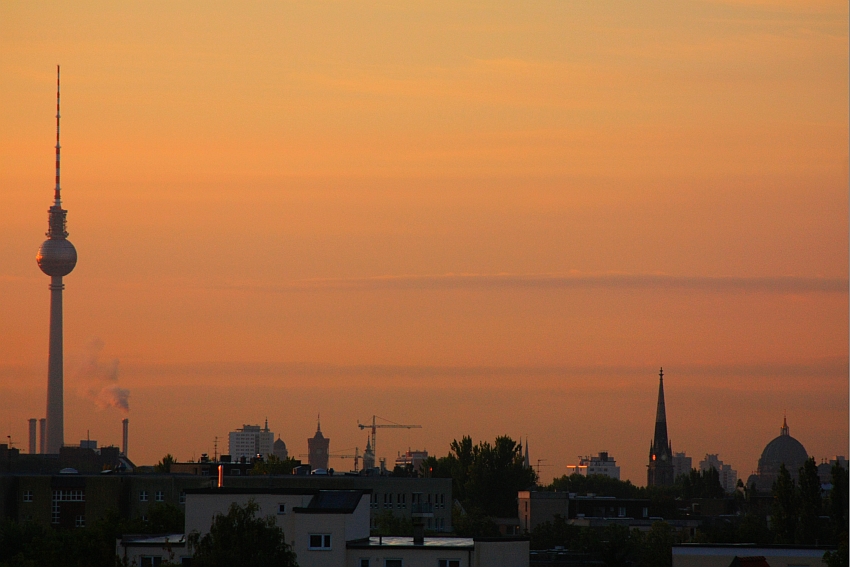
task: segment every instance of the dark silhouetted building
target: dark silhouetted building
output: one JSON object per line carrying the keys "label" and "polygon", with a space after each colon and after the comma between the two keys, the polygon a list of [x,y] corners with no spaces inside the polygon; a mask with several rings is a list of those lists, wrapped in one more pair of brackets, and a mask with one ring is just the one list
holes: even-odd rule
{"label": "dark silhouetted building", "polygon": [[313,437],[308,439],[308,462],[313,470],[320,469],[328,469],[329,442],[329,438],[325,438],[322,434],[319,421],[317,424],[317,431]]}
{"label": "dark silhouetted building", "polygon": [[670,486],[674,484],[674,470],[672,446],[668,438],[663,382],[663,367],[659,373],[659,390],[654,437],[649,452],[648,475],[647,486]]}

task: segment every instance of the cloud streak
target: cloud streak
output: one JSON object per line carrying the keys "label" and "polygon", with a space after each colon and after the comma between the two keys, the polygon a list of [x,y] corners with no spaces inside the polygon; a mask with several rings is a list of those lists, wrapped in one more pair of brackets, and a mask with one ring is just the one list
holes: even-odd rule
{"label": "cloud streak", "polygon": [[295,280],[277,285],[246,282],[213,286],[222,289],[274,292],[318,291],[421,290],[492,289],[532,290],[537,289],[605,289],[616,290],[635,289],[653,291],[690,291],[708,293],[776,293],[781,294],[848,293],[848,278],[786,276],[752,277],[718,276],[677,276],[662,274],[637,274],[615,273],[591,274],[575,272],[564,274],[464,274],[379,276],[360,278],[336,278]]}

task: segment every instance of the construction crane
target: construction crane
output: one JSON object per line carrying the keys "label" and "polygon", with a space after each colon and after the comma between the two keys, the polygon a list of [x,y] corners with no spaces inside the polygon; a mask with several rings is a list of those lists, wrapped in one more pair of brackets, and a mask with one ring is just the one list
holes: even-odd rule
{"label": "construction crane", "polygon": [[[376,428],[402,428],[406,429],[421,428],[421,425],[407,425],[399,424],[378,416],[373,415],[372,421],[371,425],[367,424],[361,424],[358,419],[358,427],[362,430],[367,428],[371,428],[371,449],[373,455],[377,456],[376,445]],[[389,423],[386,424],[377,424],[375,420],[379,418]]]}
{"label": "construction crane", "polygon": [[[354,458],[354,472],[358,472],[359,468],[359,463],[362,456],[359,451],[359,447],[354,447],[354,454],[329,453],[328,458]],[[298,457],[309,457],[309,454],[299,454]],[[349,451],[352,449],[346,449],[342,451]]]}

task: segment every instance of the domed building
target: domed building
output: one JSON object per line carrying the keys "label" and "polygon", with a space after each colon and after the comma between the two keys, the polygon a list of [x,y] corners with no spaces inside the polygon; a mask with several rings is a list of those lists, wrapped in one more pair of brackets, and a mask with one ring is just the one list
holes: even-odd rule
{"label": "domed building", "polygon": [[801,468],[809,457],[808,453],[802,444],[790,435],[786,418],[780,430],[780,435],[768,443],[764,449],[758,462],[758,468],[756,474],[750,476],[747,482],[748,487],[755,484],[757,491],[767,492],[771,491],[773,484],[777,478],[781,466],[783,463],[793,479],[797,479]]}
{"label": "domed building", "polygon": [[279,435],[277,440],[274,443],[272,452],[276,457],[282,461],[288,459],[288,452],[285,444],[282,440]]}

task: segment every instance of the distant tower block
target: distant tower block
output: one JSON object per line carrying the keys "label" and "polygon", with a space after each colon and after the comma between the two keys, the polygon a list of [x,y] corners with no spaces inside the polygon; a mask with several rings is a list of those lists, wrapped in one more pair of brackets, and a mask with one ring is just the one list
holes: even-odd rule
{"label": "distant tower block", "polygon": [[37,436],[37,418],[32,418],[28,420],[29,428],[29,446],[28,450],[29,454],[35,454],[37,450],[36,448]]}
{"label": "distant tower block", "polygon": [[39,421],[39,453],[43,455],[46,451],[46,418],[40,418]]}
{"label": "distant tower block", "polygon": [[312,469],[328,469],[329,442],[329,438],[325,438],[321,432],[320,421],[318,421],[316,434],[311,438],[308,439],[308,462]]}
{"label": "distant tower block", "polygon": [[48,211],[49,217],[48,239],[41,244],[36,257],[40,269],[51,278],[50,322],[47,397],[47,426],[46,453],[57,454],[64,443],[63,362],[63,311],[62,302],[63,278],[73,270],[77,261],[77,254],[74,246],[67,240],[66,221],[67,211],[62,208],[60,183],[59,100],[59,68],[57,65],[57,95],[54,202]]}
{"label": "distant tower block", "polygon": [[128,454],[128,427],[129,421],[127,417],[122,420],[123,431],[122,442],[122,453],[126,458]]}

